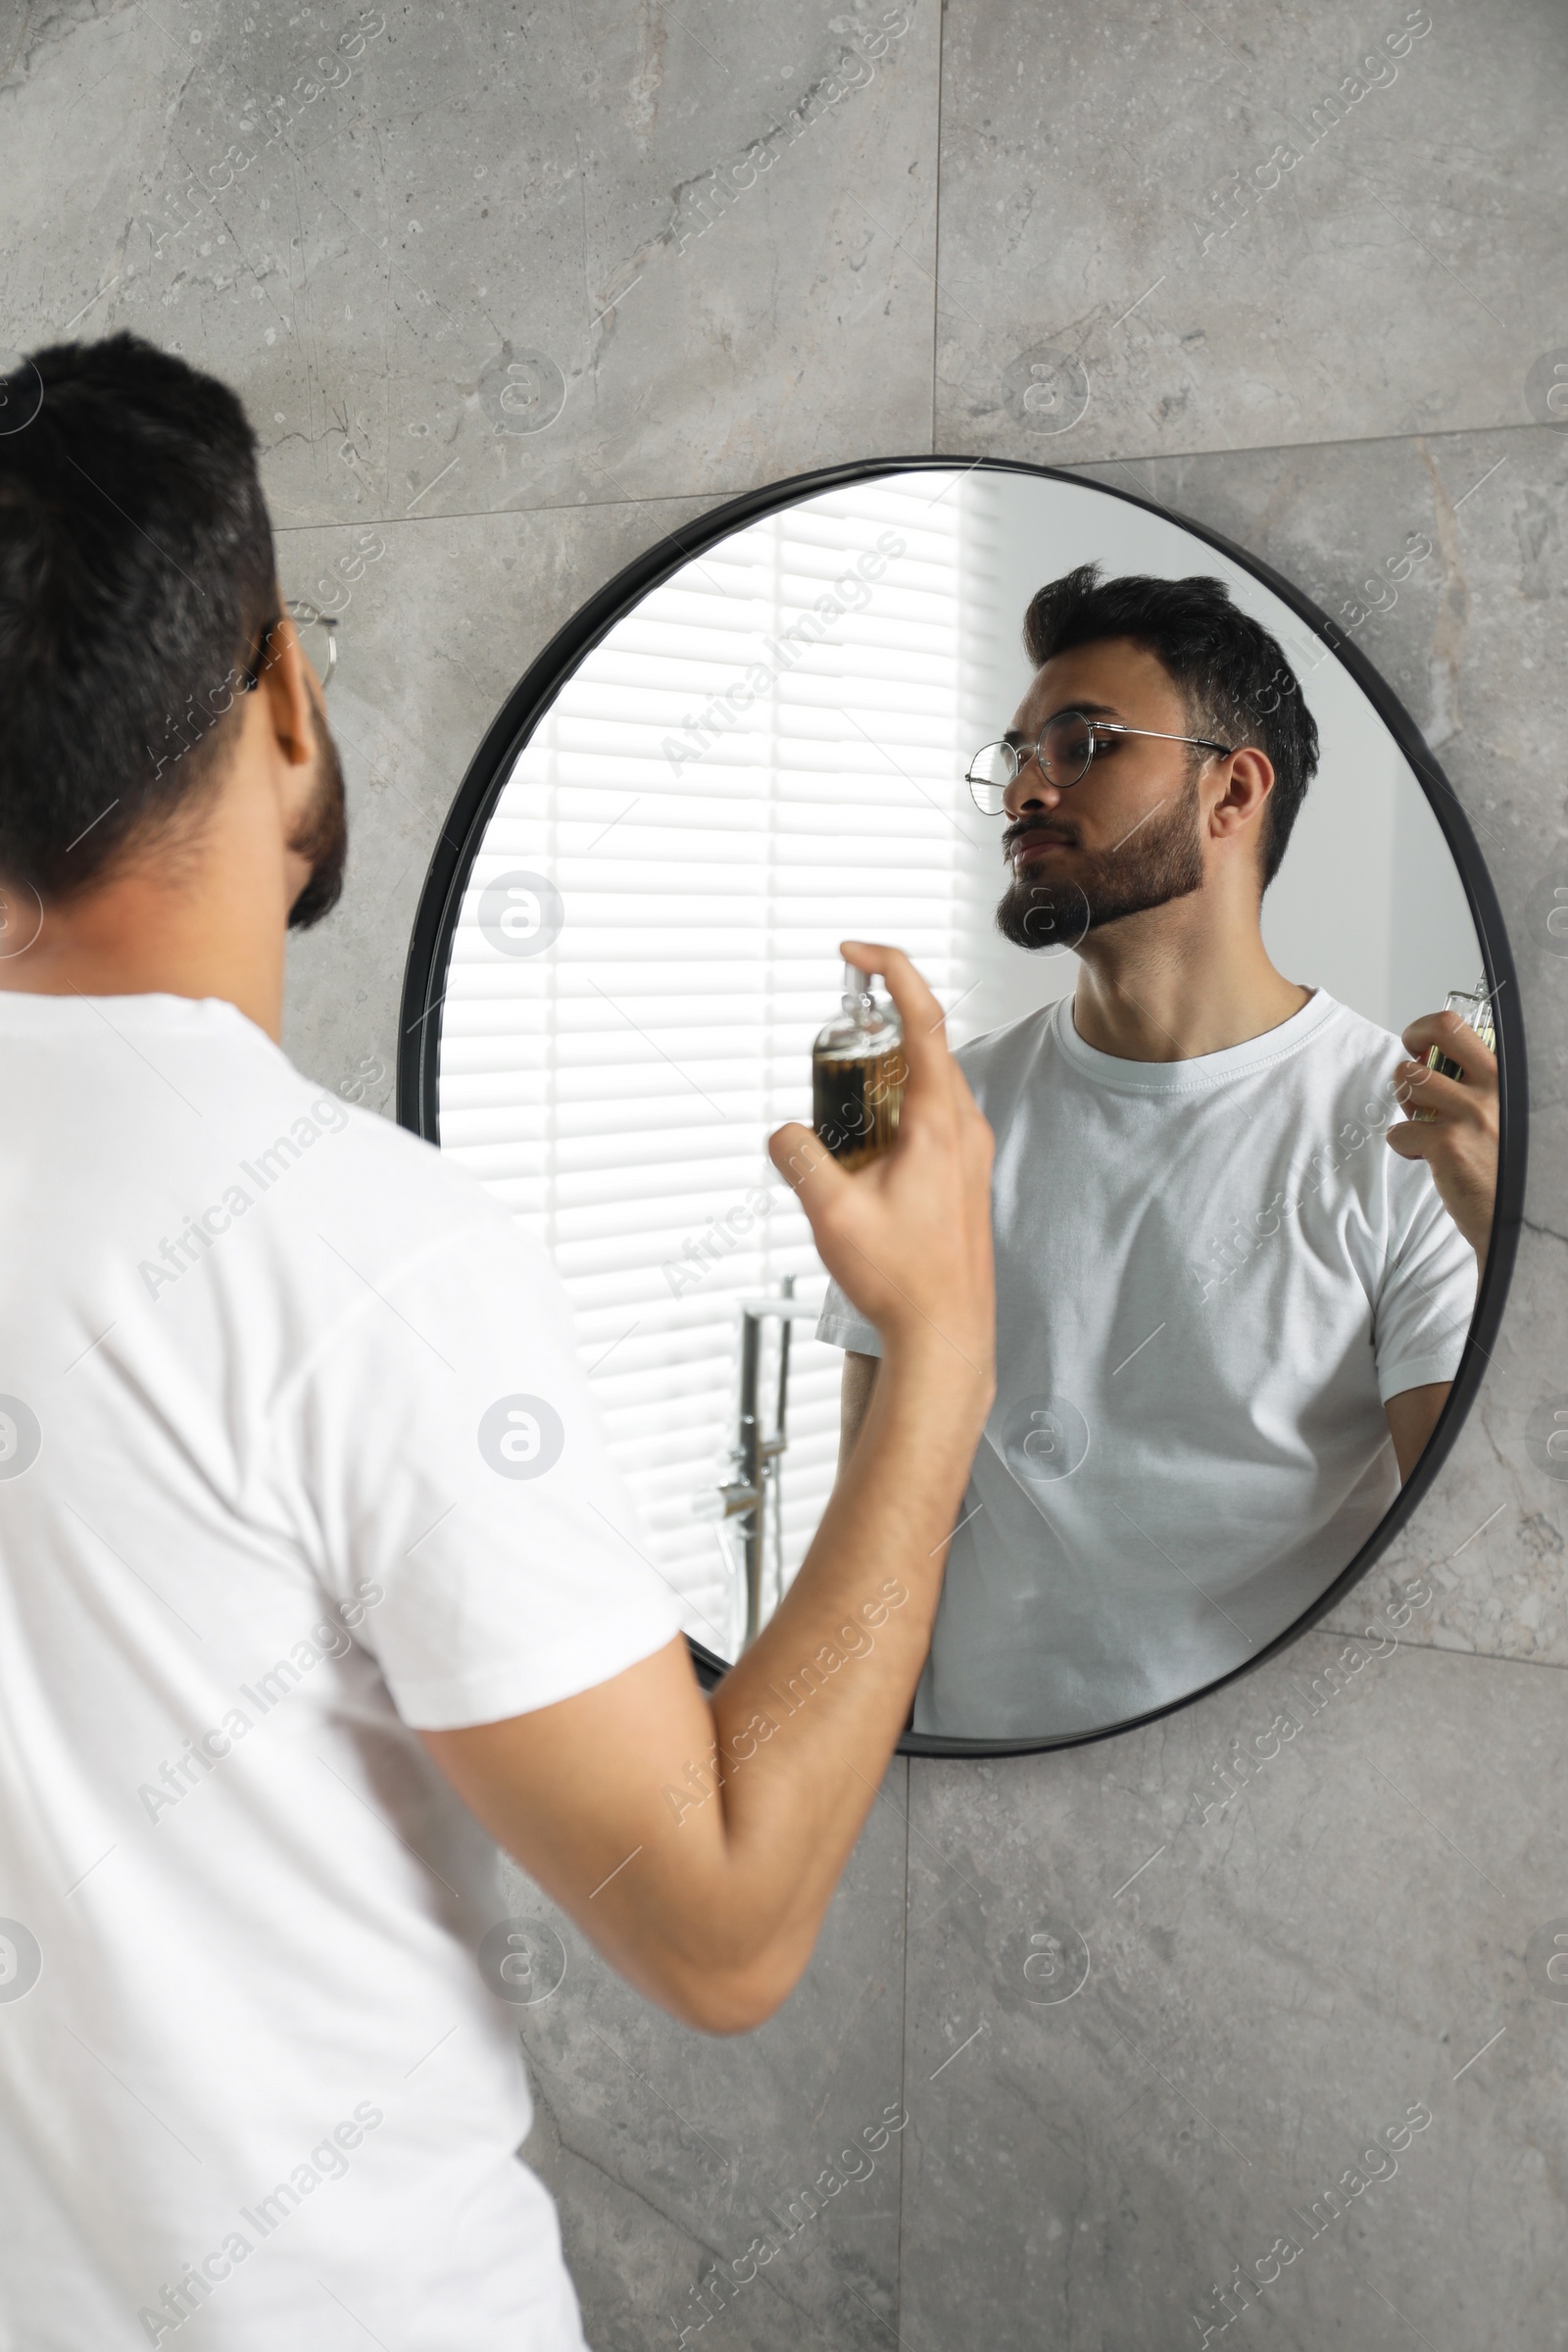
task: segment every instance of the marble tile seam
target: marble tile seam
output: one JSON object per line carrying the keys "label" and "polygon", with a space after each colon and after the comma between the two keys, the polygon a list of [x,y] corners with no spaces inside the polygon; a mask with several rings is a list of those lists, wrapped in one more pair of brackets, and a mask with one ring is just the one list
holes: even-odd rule
{"label": "marble tile seam", "polygon": [[[1252,1675],[1286,1671],[1300,1645],[1316,1637],[1326,1643],[1344,1644],[1362,1637],[1348,1628],[1322,1623],[1307,1629],[1288,1648],[1246,1669],[1210,1690],[1199,1692],[1166,1715],[1136,1723],[1121,1731],[1091,1735],[1088,1739],[1009,1755],[984,1757],[911,1755],[907,1760],[912,1792],[920,1766],[949,1768],[972,1762],[997,1766],[1014,1762],[1029,1763],[1054,1754],[1071,1755],[1079,1749],[1158,1731],[1206,1700],[1219,1700]],[[1404,1656],[1472,1662],[1477,1664],[1568,1671],[1568,1661],[1472,1649],[1396,1638],[1395,1648]],[[936,1848],[940,1864],[963,1878],[961,1870]],[[932,1841],[906,1818],[906,1829],[927,1845]]]}
{"label": "marble tile seam", "polygon": [[[1556,429],[1526,420],[1407,430],[1394,433],[1341,436],[1322,441],[1250,443],[1173,451],[1132,451],[1060,465],[1061,472],[1085,475],[1119,466],[1182,466],[1245,458],[1293,457],[1423,441],[1432,446],[1495,434],[1534,433]],[[480,521],[498,517],[629,509],[710,500],[716,504],[743,497],[791,475],[763,475],[735,486],[696,485],[604,499],[544,500],[535,505],[484,507],[403,515],[378,514],[272,524],[274,537],[312,532],[436,522]],[[932,449],[873,454],[866,463],[881,463],[944,458],[956,464],[984,463],[994,453]],[[853,458],[833,462],[852,465]]]}
{"label": "marble tile seam", "polygon": [[[1558,1671],[1568,1671],[1568,1661],[1502,1651],[1473,1649],[1467,1646],[1451,1646],[1429,1640],[1410,1640],[1405,1633],[1395,1636],[1396,1649],[1403,1654],[1473,1660],[1509,1666],[1544,1667]],[[1326,1620],[1305,1630],[1298,1640],[1306,1641],[1317,1635],[1326,1640],[1357,1640],[1365,1638],[1363,1633],[1350,1632]],[[1291,1653],[1288,1648],[1262,1663],[1262,1669],[1285,1662]],[[1349,1612],[1348,1601],[1338,1605]]]}
{"label": "marble tile seam", "polygon": [[273,539],[293,535],[372,527],[378,530],[422,525],[429,522],[482,522],[514,515],[519,519],[550,514],[569,514],[687,504],[709,498],[716,503],[746,494],[745,491],[707,490],[691,492],[678,490],[615,498],[543,502],[528,507],[505,506],[367,518],[357,515],[348,519],[324,518],[315,521],[272,523]]}
{"label": "marble tile seam", "polygon": [[1407,445],[1421,440],[1433,445],[1495,434],[1559,432],[1563,428],[1528,418],[1430,427],[1412,426],[1397,431],[1349,435],[1340,434],[1319,440],[1233,443],[1222,446],[1172,451],[1122,452],[1113,457],[1089,458],[1062,465],[1061,471],[1083,472],[1119,464],[1173,465],[1271,456],[1292,457],[1391,445]]}
{"label": "marble tile seam", "polygon": [[[1429,1641],[1400,1640],[1396,1645],[1404,1654],[1432,1655],[1447,1659],[1461,1659],[1507,1666],[1544,1668],[1553,1671],[1568,1671],[1568,1661],[1539,1656],[1523,1656],[1513,1652],[1476,1649]],[[1320,1632],[1325,1640],[1355,1641],[1364,1638],[1360,1633],[1324,1623],[1309,1629],[1300,1639],[1304,1640]],[[1281,1663],[1290,1653],[1282,1650],[1277,1657],[1263,1662],[1265,1667]]]}

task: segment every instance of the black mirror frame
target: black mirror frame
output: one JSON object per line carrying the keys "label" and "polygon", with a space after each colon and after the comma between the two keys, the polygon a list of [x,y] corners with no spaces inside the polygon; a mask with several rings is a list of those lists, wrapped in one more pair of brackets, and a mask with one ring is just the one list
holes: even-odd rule
{"label": "black mirror frame", "polygon": [[[1062,468],[1007,460],[918,456],[856,462],[789,478],[728,501],[698,521],[661,540],[589,598],[530,665],[488,728],[458,790],[432,856],[411,937],[401,1006],[397,1081],[397,1121],[424,1139],[438,1143],[439,1014],[451,946],[469,869],[512,766],[565,680],[618,620],[682,565],[746,524],[812,496],[851,483],[917,471],[977,468],[1074,483],[1172,521],[1266,585],[1343,663],[1390,730],[1426,794],[1461,876],[1493,1001],[1499,1062],[1499,1162],[1493,1235],[1464,1353],[1445,1406],[1413,1475],[1366,1544],[1319,1598],[1255,1656],[1166,1705],[1091,1732],[1034,1739],[949,1739],[906,1731],[900,1754],[986,1758],[1089,1744],[1161,1719],[1258,1669],[1322,1620],[1359,1581],[1413,1514],[1441,1469],[1476,1395],[1500,1327],[1523,1214],[1528,1128],[1525,1039],[1514,962],[1490,874],[1457,797],[1409,713],[1358,648],[1292,582],[1210,527],[1138,495]],[[724,1660],[687,1637],[700,1679],[710,1690],[728,1669]]]}

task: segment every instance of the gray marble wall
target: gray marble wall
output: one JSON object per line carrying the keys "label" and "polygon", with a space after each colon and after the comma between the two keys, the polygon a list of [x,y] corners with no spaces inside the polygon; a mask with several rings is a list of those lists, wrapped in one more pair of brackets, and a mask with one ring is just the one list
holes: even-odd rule
{"label": "gray marble wall", "polygon": [[[1568,1491],[1527,1445],[1531,1412],[1568,1388],[1567,957],[1544,913],[1568,867],[1563,754],[1568,422],[1547,401],[1568,345],[1563,248],[1568,24],[1554,0],[580,0],[552,10],[495,0],[268,7],[265,0],[10,0],[0,12],[1,343],[134,326],[234,381],[261,430],[287,591],[347,597],[334,705],[356,817],[348,903],[295,957],[290,1046],[314,1074],[387,1102],[404,947],[424,865],[457,779],[504,693],[562,620],[631,555],[720,498],[795,470],[869,453],[939,450],[1035,457],[1137,487],[1252,547],[1335,610],[1417,527],[1442,554],[1356,635],[1430,733],[1483,840],[1516,943],[1531,1056],[1530,1225],[1487,1387],[1433,1495],[1354,1599],[1279,1662],[1144,1734],[1039,1760],[894,1767],[802,1988],[757,2036],[710,2044],[642,2007],[572,1937],[561,1991],[521,2019],[540,2102],[530,2154],[555,2188],[594,2344],[855,2347],[1197,2347],[1238,2329],[1270,2346],[1564,2347],[1567,1996],[1546,1966],[1568,1913]],[[1079,1958],[1068,1998],[1040,2001],[1020,1963],[1044,1925]],[[885,2110],[908,2116],[861,2180],[829,2168]]]}

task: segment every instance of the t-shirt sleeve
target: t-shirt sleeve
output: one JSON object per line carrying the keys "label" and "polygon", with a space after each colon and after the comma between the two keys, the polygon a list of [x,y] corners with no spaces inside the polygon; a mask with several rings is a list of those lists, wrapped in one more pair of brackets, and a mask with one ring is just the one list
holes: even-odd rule
{"label": "t-shirt sleeve", "polygon": [[1476,1254],[1453,1223],[1424,1162],[1403,1160],[1389,1152],[1390,1247],[1374,1308],[1374,1341],[1381,1400],[1414,1387],[1452,1380],[1462,1355],[1477,1296]]}
{"label": "t-shirt sleeve", "polygon": [[610,1456],[597,1400],[574,1349],[569,1303],[545,1251],[502,1219],[485,1217],[382,1275],[319,1347],[278,1418],[295,1489],[295,1521],[357,1639],[376,1656],[397,1710],[414,1727],[438,1730],[503,1719],[580,1693],[664,1646],[682,1628],[680,1597],[653,1564],[628,1493]]}
{"label": "t-shirt sleeve", "polygon": [[814,1336],[828,1345],[877,1357],[882,1354],[882,1344],[875,1326],[862,1316],[837,1283],[830,1278]]}

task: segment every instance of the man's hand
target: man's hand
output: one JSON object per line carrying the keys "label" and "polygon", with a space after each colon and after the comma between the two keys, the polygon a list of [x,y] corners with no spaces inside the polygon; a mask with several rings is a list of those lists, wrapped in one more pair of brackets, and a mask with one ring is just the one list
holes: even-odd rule
{"label": "man's hand", "polygon": [[880,1331],[885,1350],[852,1460],[840,1475],[801,1570],[763,1632],[705,1699],[682,1641],[579,1695],[508,1721],[421,1734],[429,1752],[480,1821],[632,1982],[689,2023],[713,2032],[746,2031],[769,2015],[797,1982],[904,1725],[927,1651],[953,1527],[995,1391],[990,1132],[945,1044],[941,1006],[900,952],[848,942],[844,954],[886,978],[904,1021],[907,1079],[897,1139],[885,1158],[848,1175],[806,1126],[784,1127],[769,1142],[775,1164],[797,1187],[826,1264]]}
{"label": "man's hand", "polygon": [[[1496,1060],[1473,1029],[1452,1011],[1417,1017],[1402,1033],[1405,1046],[1416,1058],[1396,1066],[1396,1094],[1408,1116],[1386,1131],[1389,1144],[1401,1157],[1426,1159],[1441,1198],[1482,1266],[1487,1256],[1494,1209],[1498,1141],[1498,1085]],[[1425,1056],[1434,1046],[1462,1068],[1462,1081],[1430,1069]]]}
{"label": "man's hand", "polygon": [[994,1137],[946,1043],[943,1008],[906,956],[898,949],[846,941],[844,956],[862,969],[883,975],[902,1020],[907,1072],[897,1137],[889,1152],[850,1175],[808,1126],[791,1122],[768,1140],[773,1164],[799,1194],[823,1263],[854,1304],[879,1331],[885,1347],[947,1349],[984,1383],[992,1378],[995,1313],[990,1200]]}

